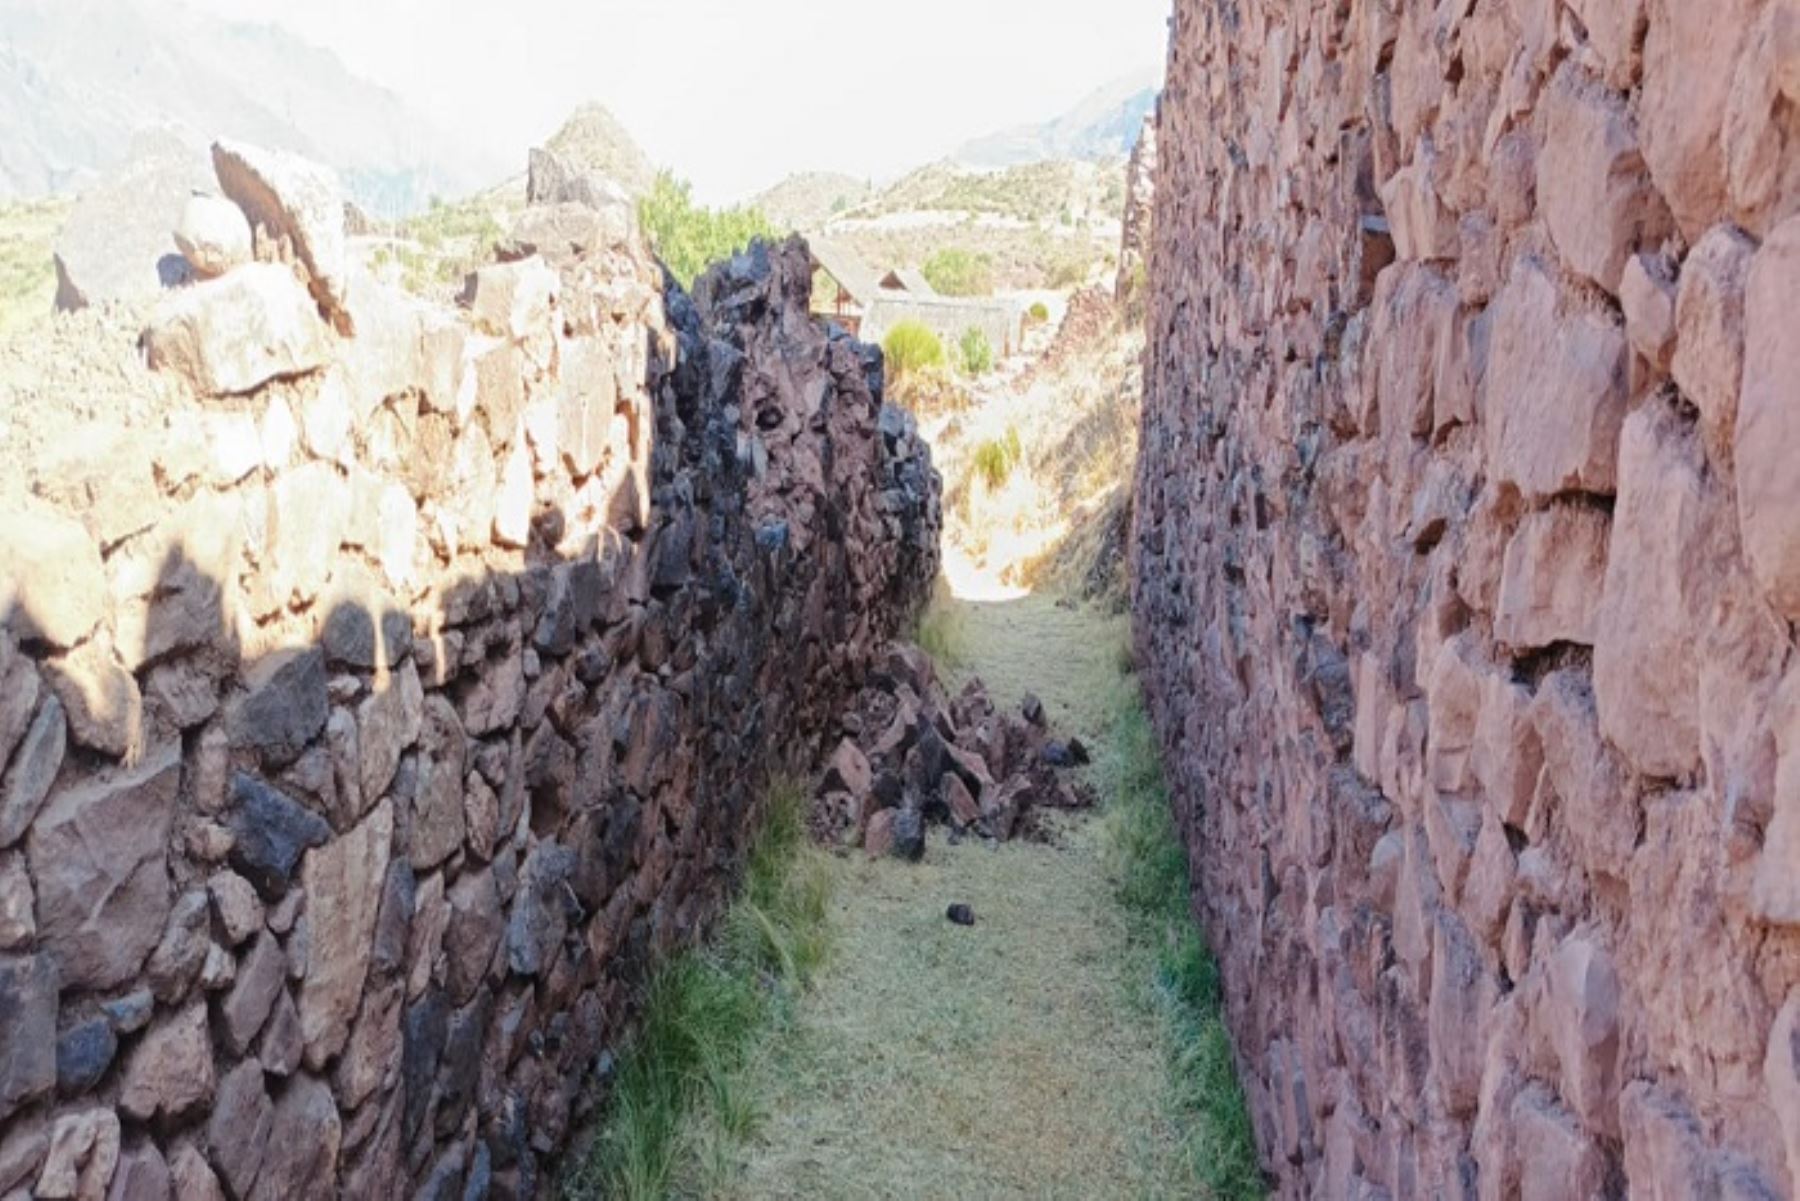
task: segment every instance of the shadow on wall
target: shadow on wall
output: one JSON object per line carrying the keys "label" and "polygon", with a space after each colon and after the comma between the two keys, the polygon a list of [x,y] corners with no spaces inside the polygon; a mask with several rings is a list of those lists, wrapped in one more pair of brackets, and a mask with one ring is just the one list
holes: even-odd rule
{"label": "shadow on wall", "polygon": [[[337,454],[283,452],[211,479],[172,470],[176,457],[143,443],[68,491],[41,481],[0,540],[0,1195],[222,1197],[530,1196],[595,1092],[649,963],[702,935],[724,905],[770,770],[808,768],[867,666],[919,606],[936,571],[937,479],[907,417],[882,403],[879,354],[807,319],[807,254],[798,242],[755,249],[698,282],[693,302],[672,285],[613,326],[648,347],[640,387],[577,393],[574,316],[553,310],[550,367],[497,376],[479,356],[463,410],[412,382],[360,413]],[[221,406],[261,421],[293,402],[309,420],[334,375],[329,369]],[[567,296],[594,286],[574,260],[560,265]]]}

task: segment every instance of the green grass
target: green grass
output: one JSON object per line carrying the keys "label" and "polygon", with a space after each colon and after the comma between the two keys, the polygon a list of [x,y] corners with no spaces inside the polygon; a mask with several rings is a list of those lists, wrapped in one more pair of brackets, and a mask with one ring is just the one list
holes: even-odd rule
{"label": "green grass", "polygon": [[567,1182],[563,1194],[572,1201],[603,1198],[645,1201],[664,1198],[703,1149],[689,1135],[699,1114],[708,1127],[738,1141],[752,1136],[763,1118],[756,1093],[740,1083],[745,1057],[770,1026],[783,1020],[828,957],[831,938],[827,914],[832,878],[831,862],[807,842],[804,827],[806,793],[791,781],[771,788],[766,817],[747,860],[741,892],[728,911],[718,937],[709,945],[683,952],[657,971],[647,988],[638,1032],[624,1054],[588,1157]]}
{"label": "green grass", "polygon": [[1155,738],[1133,676],[1116,703],[1115,731],[1101,758],[1109,804],[1105,817],[1109,858],[1119,899],[1130,915],[1133,939],[1152,954],[1156,1000],[1169,1032],[1171,1078],[1179,1107],[1187,1114],[1185,1156],[1208,1196],[1221,1199],[1262,1198],[1267,1193],[1257,1161],[1251,1120],[1238,1079],[1228,1031],[1224,1025],[1218,971],[1204,945],[1190,909],[1188,863],[1173,822]]}
{"label": "green grass", "polygon": [[1020,436],[1016,428],[1009,427],[1004,436],[985,440],[976,446],[973,453],[974,470],[985,482],[990,490],[997,490],[1004,486],[1024,456]]}
{"label": "green grass", "polygon": [[972,327],[964,331],[959,343],[959,348],[963,370],[970,376],[980,376],[993,368],[995,360],[994,350],[986,335],[979,329]]}

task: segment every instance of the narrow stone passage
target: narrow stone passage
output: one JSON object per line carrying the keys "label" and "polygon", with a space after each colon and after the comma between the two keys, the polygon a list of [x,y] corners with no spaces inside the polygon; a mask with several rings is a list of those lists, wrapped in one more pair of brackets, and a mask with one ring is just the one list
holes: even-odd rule
{"label": "narrow stone passage", "polygon": [[[994,846],[972,838],[953,846],[934,828],[923,863],[846,855],[833,904],[835,948],[830,962],[789,1023],[758,1050],[741,1088],[762,1112],[756,1133],[746,1141],[720,1140],[692,1159],[687,1195],[728,1198],[1141,1197],[1193,1195],[1170,1097],[1164,1032],[1151,996],[1148,952],[1132,944],[1128,918],[1109,877],[1104,818],[1099,812],[1063,818],[1048,843],[1021,840]],[[1042,698],[1055,728],[1090,741],[1105,756],[1112,709],[1122,691],[1123,620],[1036,596],[995,605],[952,601],[940,615],[963,662],[944,668],[956,686],[972,674],[986,680],[998,705],[1016,705],[1027,690]],[[946,921],[947,905],[971,904],[978,921],[969,929]]]}

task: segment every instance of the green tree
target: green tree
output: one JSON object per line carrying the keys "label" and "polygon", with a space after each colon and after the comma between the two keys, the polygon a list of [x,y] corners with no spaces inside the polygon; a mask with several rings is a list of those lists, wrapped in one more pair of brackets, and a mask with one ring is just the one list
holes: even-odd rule
{"label": "green tree", "polygon": [[650,193],[639,201],[639,218],[654,251],[685,289],[711,265],[739,253],[756,239],[773,239],[774,228],[758,208],[741,206],[715,210],[694,203],[689,183],[666,171],[659,173]]}
{"label": "green tree", "polygon": [[946,296],[961,297],[990,295],[993,290],[992,260],[988,256],[948,246],[936,252],[924,263],[922,270],[927,280],[937,292]]}

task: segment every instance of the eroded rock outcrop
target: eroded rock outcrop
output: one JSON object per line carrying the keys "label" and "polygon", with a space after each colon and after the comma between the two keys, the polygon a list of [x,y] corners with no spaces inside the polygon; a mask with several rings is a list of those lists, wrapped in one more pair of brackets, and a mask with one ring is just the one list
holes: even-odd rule
{"label": "eroded rock outcrop", "polygon": [[57,1197],[530,1196],[545,1185],[540,1162],[563,1147],[600,1055],[626,1031],[644,972],[665,952],[700,936],[723,905],[771,770],[806,770],[936,575],[939,482],[909,417],[883,403],[880,353],[809,318],[810,259],[800,242],[754,250],[701,279],[690,301],[647,255],[627,208],[605,195],[529,210],[503,261],[478,269],[454,312],[387,291],[347,256],[329,175],[285,156],[218,147],[220,185],[243,214],[191,213],[181,232],[208,278],[165,296],[146,333],[148,421],[68,403],[16,413],[14,433],[88,449],[16,465],[29,494],[8,497],[0,553],[0,1194]]}
{"label": "eroded rock outcrop", "polygon": [[1775,1197],[1800,1188],[1800,714],[1791,622],[1800,614],[1800,391],[1791,303],[1800,192],[1794,9],[1765,0],[1418,4],[1179,0],[1160,119],[1147,386],[1133,546],[1139,652],[1197,874],[1196,910],[1222,960],[1229,1015],[1267,1169],[1290,1197]]}

